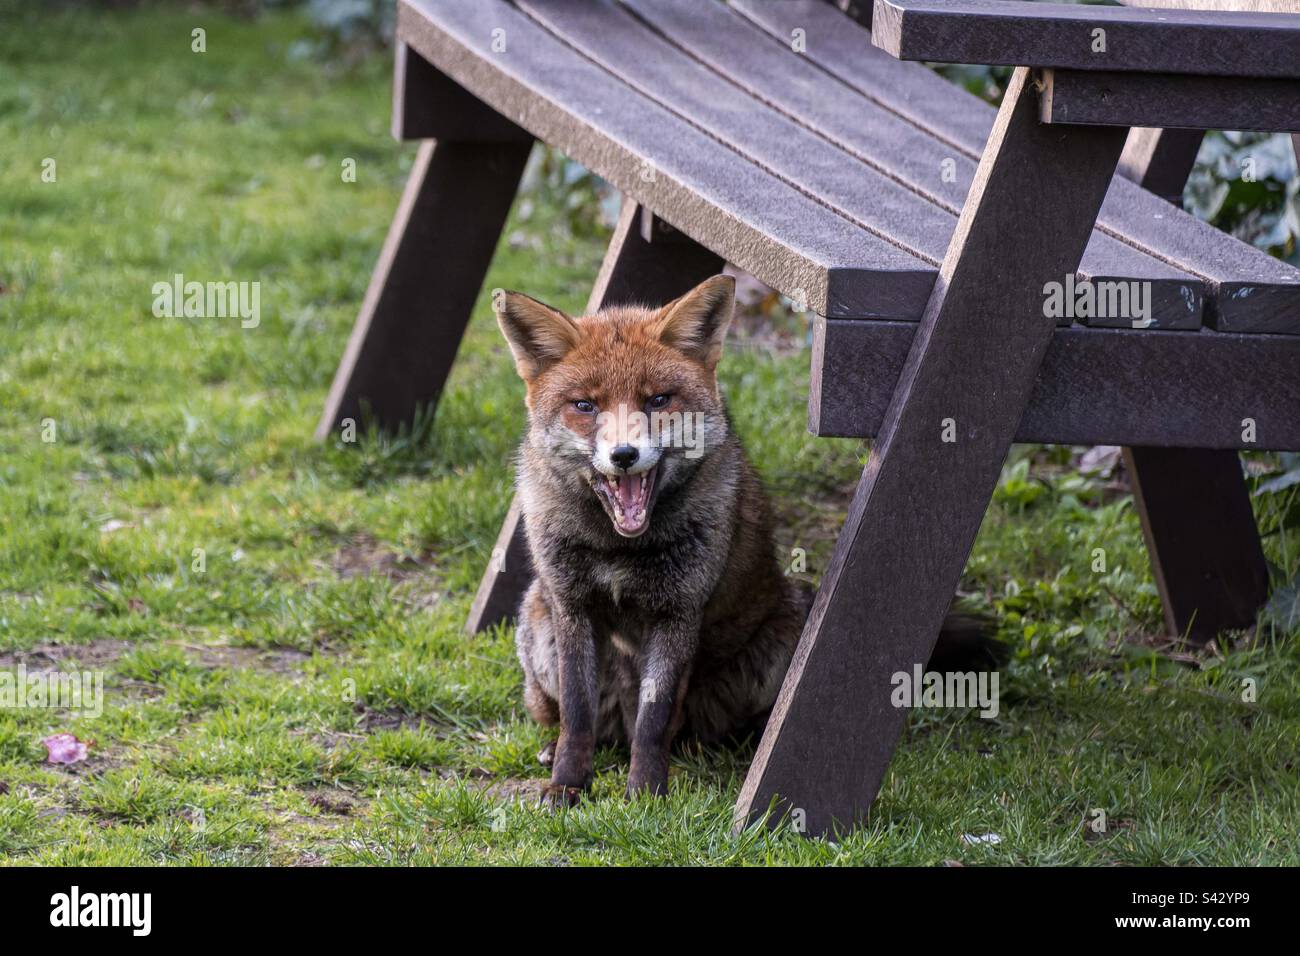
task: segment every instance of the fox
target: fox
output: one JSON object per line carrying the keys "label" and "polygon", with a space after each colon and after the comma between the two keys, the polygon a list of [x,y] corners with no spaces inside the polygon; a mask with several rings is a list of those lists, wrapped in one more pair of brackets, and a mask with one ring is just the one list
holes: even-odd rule
{"label": "fox", "polygon": [[540,800],[548,805],[574,806],[591,787],[597,745],[631,748],[626,794],[667,794],[670,751],[679,739],[715,744],[761,732],[776,700],[812,604],[812,589],[784,573],[775,544],[773,510],[729,417],[716,374],[735,307],[735,279],[718,274],[661,307],[619,304],[576,318],[519,292],[501,291],[494,298],[495,316],[525,387],[527,428],[517,456],[517,490],[535,574],[518,607],[514,643],[523,672],[525,709],[540,725],[559,728],[558,740],[539,757],[552,768]]}

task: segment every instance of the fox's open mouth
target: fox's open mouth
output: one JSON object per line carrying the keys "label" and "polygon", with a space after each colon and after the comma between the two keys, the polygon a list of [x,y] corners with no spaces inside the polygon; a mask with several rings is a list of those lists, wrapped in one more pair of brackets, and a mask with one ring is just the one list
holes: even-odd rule
{"label": "fox's open mouth", "polygon": [[625,537],[638,537],[648,527],[658,466],[637,474],[625,474],[620,476],[596,475],[595,488],[613,522],[616,531]]}

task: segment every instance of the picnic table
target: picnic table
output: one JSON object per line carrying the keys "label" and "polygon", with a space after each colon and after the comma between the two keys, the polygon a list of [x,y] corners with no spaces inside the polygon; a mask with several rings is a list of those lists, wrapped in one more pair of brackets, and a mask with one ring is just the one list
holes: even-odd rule
{"label": "picnic table", "polygon": [[[1170,631],[1203,641],[1224,628],[1248,626],[1267,595],[1268,575],[1237,452],[1242,449],[1300,450],[1300,272],[1171,206],[1206,128],[1300,131],[1300,17],[1280,13],[1102,7],[992,0],[877,0],[871,11],[846,3],[870,31],[824,0],[400,0],[398,12],[393,134],[423,141],[320,423],[322,438],[351,418],[394,427],[438,399],[535,139],[555,146],[614,184],[626,199],[588,308],[632,300],[667,301],[732,262],[815,313],[808,426],[817,435],[876,439],[797,651],[737,804],[738,826],[777,806],[799,810],[810,834],[859,821],[880,788],[904,715],[890,703],[891,675],[927,661],[1012,442],[1124,445]],[[511,616],[530,574],[523,524],[513,503],[467,626],[474,631]],[[1009,65],[1016,68],[997,111],[911,60]],[[1061,314],[1045,305],[1045,289],[1082,285],[1139,294],[1145,307]]]}

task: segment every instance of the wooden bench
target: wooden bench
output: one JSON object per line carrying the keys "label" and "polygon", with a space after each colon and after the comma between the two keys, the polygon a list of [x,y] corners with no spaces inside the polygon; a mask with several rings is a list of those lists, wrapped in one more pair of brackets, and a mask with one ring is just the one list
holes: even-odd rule
{"label": "wooden bench", "polygon": [[[1226,626],[1245,626],[1267,594],[1267,575],[1236,452],[1240,448],[1300,449],[1300,272],[1203,224],[1114,172],[1132,124],[1215,126],[1233,97],[1264,97],[1261,126],[1291,128],[1300,34],[1289,17],[1147,12],[1095,6],[1007,13],[1019,4],[881,2],[874,36],[821,0],[400,0],[393,133],[424,141],[319,426],[322,437],[365,410],[379,426],[398,424],[438,398],[535,137],[557,147],[614,184],[627,200],[588,306],[675,297],[730,260],[816,313],[809,418],[814,433],[878,439],[802,641],[737,808],[740,823],[765,809],[772,796],[801,809],[812,833],[859,818],[877,791],[903,719],[888,703],[888,674],[926,660],[1011,441],[1125,444],[1131,447],[1146,531],[1171,628],[1203,638]],[[1054,321],[1044,315],[1044,285],[1077,279],[1137,283],[1150,292],[1150,320],[1137,329],[1126,316]],[[468,627],[473,631],[511,616],[528,577],[527,544],[513,504]],[[1198,137],[1135,132],[1120,169],[1171,194]],[[1000,112],[894,53],[931,60],[1005,62],[1018,66]],[[1074,49],[1101,22],[1111,51],[1102,70]],[[1140,77],[1121,110],[1099,106]],[[1186,96],[1170,72],[1195,78]],[[951,418],[959,440],[939,437]]]}

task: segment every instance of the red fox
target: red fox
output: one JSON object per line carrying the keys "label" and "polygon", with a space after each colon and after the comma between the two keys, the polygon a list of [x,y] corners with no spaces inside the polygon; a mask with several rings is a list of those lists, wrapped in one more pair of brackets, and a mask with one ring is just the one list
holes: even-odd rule
{"label": "red fox", "polygon": [[526,387],[528,430],[519,454],[518,489],[536,576],[522,600],[515,637],[525,679],[524,704],[536,721],[560,727],[544,802],[573,804],[591,784],[597,743],[628,743],[632,752],[627,794],[667,792],[670,747],[678,736],[712,742],[762,729],[779,690],[811,604],[811,596],[783,573],[775,552],[770,505],[730,423],[715,375],[734,307],[734,279],[720,274],[660,308],[619,306],[577,319],[517,292],[497,294],[496,316]]}

